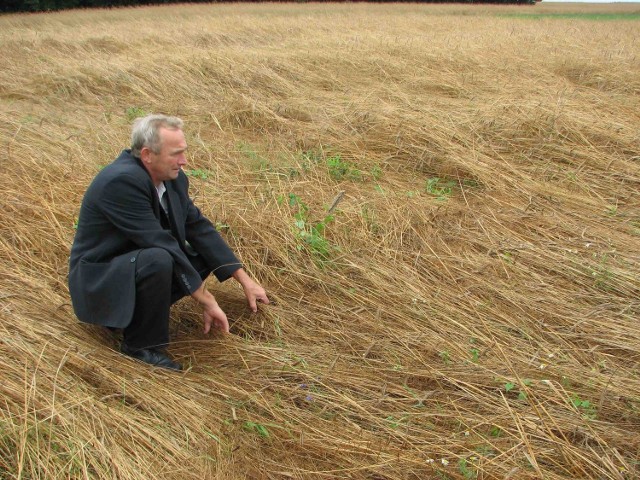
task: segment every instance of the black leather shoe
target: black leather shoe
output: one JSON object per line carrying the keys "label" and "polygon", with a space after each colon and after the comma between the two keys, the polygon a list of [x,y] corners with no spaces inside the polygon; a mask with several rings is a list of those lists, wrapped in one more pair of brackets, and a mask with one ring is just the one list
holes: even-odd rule
{"label": "black leather shoe", "polygon": [[137,359],[148,364],[159,367],[178,371],[182,370],[182,366],[178,363],[172,360],[165,354],[157,350],[151,349],[133,349],[129,347],[123,342],[121,345],[121,352],[126,355]]}

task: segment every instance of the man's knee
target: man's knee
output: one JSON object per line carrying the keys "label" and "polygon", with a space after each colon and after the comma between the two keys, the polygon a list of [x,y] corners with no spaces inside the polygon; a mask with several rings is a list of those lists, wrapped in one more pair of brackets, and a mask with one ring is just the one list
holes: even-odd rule
{"label": "man's knee", "polygon": [[147,275],[153,275],[157,274],[170,276],[173,272],[174,262],[170,253],[165,249],[153,247],[141,250],[136,261],[137,265],[136,268],[137,273],[143,273]]}

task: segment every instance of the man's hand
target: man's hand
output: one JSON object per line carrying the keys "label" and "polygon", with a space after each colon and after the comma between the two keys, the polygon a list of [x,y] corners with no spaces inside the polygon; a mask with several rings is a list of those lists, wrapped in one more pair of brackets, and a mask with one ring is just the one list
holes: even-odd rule
{"label": "man's hand", "polygon": [[214,300],[215,305],[206,305],[203,313],[204,333],[208,334],[212,326],[223,333],[229,333],[229,326],[227,316]]}
{"label": "man's hand", "polygon": [[193,292],[191,296],[202,305],[204,309],[203,313],[204,333],[207,334],[210,332],[212,326],[216,329],[224,333],[229,333],[229,326],[226,314],[224,312],[219,306],[213,295],[208,291],[206,290],[204,282],[197,290]]}
{"label": "man's hand", "polygon": [[269,304],[270,302],[263,287],[249,277],[249,276],[242,268],[233,272],[233,276],[242,286],[249,306],[253,313],[258,311],[257,304],[259,302],[265,304]]}

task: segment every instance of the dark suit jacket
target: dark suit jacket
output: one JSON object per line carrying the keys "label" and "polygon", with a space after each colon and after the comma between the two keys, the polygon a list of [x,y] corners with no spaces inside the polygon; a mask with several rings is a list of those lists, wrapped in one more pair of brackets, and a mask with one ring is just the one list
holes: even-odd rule
{"label": "dark suit jacket", "polygon": [[182,171],[176,180],[166,182],[171,230],[164,229],[160,220],[160,204],[155,186],[140,160],[132,156],[129,150],[124,150],[114,162],[103,169],[95,178],[85,193],[80,212],[77,230],[70,256],[69,288],[75,313],[82,322],[122,328],[130,324],[135,304],[135,262],[140,249],[159,247],[170,253],[174,261],[174,275],[186,294],[194,292],[203,282],[189,260],[187,241],[221,282],[228,278],[242,265],[208,219],[204,217],[188,196],[188,179]]}

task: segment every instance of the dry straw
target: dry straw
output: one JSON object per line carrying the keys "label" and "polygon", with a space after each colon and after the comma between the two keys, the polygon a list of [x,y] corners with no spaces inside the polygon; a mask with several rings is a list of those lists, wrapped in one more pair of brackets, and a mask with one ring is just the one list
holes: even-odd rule
{"label": "dry straw", "polygon": [[[636,479],[640,471],[640,343],[638,335],[640,266],[640,50],[637,19],[604,21],[596,5],[581,19],[522,15],[569,12],[568,6],[496,7],[319,4],[182,6],[0,17],[0,226],[0,478],[239,479],[609,478]],[[117,354],[117,338],[74,319],[66,284],[67,260],[82,194],[93,176],[126,145],[131,119],[145,111],[183,116],[187,127],[192,191],[203,211],[212,219],[277,303],[251,316],[236,285],[209,285],[232,319],[232,336],[203,338],[197,308],[186,300],[173,309],[172,354],[189,368],[181,375],[150,369]],[[327,219],[329,206],[340,191],[345,193]]]}

